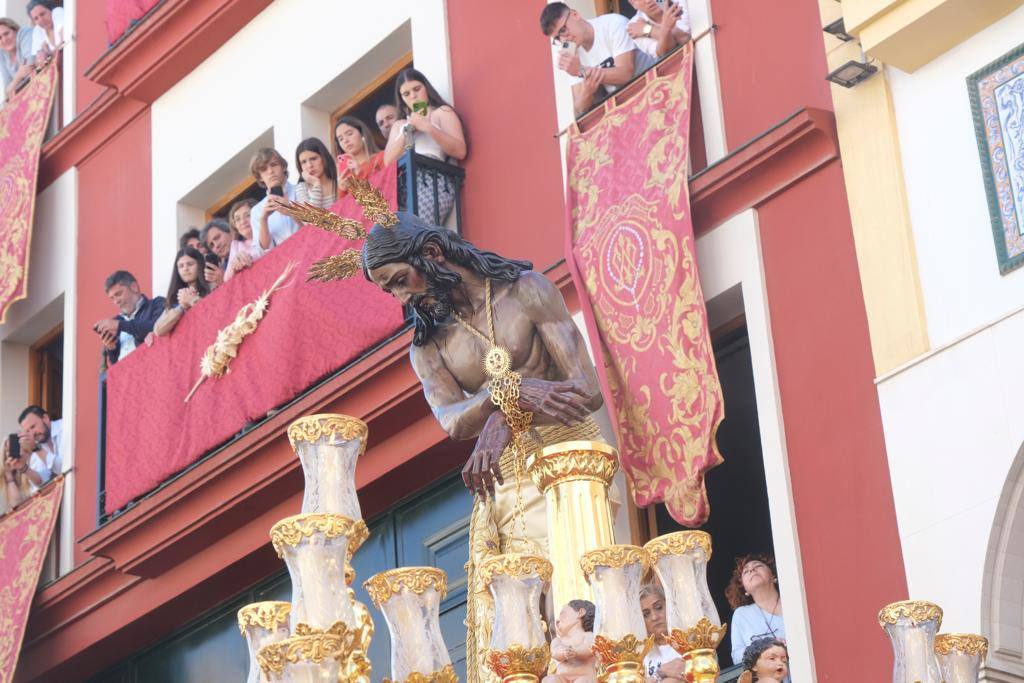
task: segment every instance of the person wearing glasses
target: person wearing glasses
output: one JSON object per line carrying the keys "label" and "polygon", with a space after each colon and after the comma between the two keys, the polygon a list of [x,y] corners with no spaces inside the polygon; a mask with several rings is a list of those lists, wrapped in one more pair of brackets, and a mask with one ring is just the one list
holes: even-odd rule
{"label": "person wearing glasses", "polygon": [[630,81],[655,63],[654,58],[640,50],[628,33],[628,18],[618,14],[607,14],[588,20],[562,2],[553,2],[544,6],[540,21],[542,31],[558,50],[557,67],[568,75],[572,81],[574,109],[577,116],[585,112],[597,101]]}

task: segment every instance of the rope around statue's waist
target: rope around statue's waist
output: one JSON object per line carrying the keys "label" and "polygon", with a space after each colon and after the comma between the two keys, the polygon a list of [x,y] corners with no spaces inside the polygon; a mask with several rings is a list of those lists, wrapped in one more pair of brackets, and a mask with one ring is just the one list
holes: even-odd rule
{"label": "rope around statue's waist", "polygon": [[[586,440],[601,440],[602,436],[599,427],[592,417],[588,416],[585,420],[575,425],[568,426],[562,425],[548,425],[531,428],[524,437],[525,452],[523,456],[523,474],[525,475],[526,459],[531,455],[550,445],[567,441]],[[511,447],[507,447],[499,460],[499,464],[503,477],[507,481],[512,481],[515,475],[514,453]]]}

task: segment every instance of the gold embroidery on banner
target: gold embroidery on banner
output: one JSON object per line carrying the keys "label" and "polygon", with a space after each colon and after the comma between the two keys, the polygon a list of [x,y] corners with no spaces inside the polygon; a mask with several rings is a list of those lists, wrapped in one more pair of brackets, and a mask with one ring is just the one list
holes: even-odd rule
{"label": "gold embroidery on banner", "polygon": [[368,427],[364,421],[354,417],[341,414],[316,414],[302,417],[292,422],[288,427],[287,434],[291,445],[294,450],[297,442],[306,442],[313,443],[327,436],[332,436],[345,441],[360,439],[365,444],[368,434]]}
{"label": "gold embroidery on banner", "polygon": [[405,590],[421,596],[428,589],[437,591],[443,600],[447,592],[447,576],[442,570],[431,567],[405,567],[385,571],[374,575],[364,582],[364,587],[378,609],[393,596]]}
{"label": "gold embroidery on banner", "polygon": [[633,545],[612,545],[586,552],[580,559],[580,567],[589,582],[597,567],[603,566],[617,569],[621,569],[630,564],[641,564],[641,576],[646,574],[651,564],[651,558],[648,552],[641,547]]}
{"label": "gold embroidery on banner", "polygon": [[288,517],[278,522],[271,528],[270,535],[273,546],[279,557],[283,558],[284,546],[295,547],[303,540],[320,532],[327,538],[335,538],[343,535],[348,538],[347,556],[350,562],[352,556],[369,536],[368,528],[363,520],[352,520],[341,515],[328,513],[306,513]]}
{"label": "gold embroidery on banner", "polygon": [[985,637],[977,634],[955,633],[939,634],[935,637],[935,652],[940,655],[946,656],[954,652],[975,657],[985,658],[988,650],[988,642]]}
{"label": "gold embroidery on banner", "polygon": [[[662,226],[659,212],[666,204],[677,220],[688,220],[687,136],[674,113],[689,107],[689,60],[679,73],[654,78],[642,92],[615,108],[582,134],[576,129],[570,136],[569,186],[574,199],[572,210],[573,247],[580,262],[584,286],[593,304],[594,319],[609,348],[601,350],[608,371],[606,377],[621,428],[619,447],[639,505],[664,500],[674,518],[694,526],[707,518],[709,506],[702,473],[723,461],[715,443],[722,398],[707,328],[707,317],[696,269],[694,241]],[[599,207],[601,174],[623,125],[635,121],[636,112],[645,112],[644,129],[636,143],[645,150],[646,176],[643,186],[608,207]],[[654,378],[641,371],[643,357],[653,354],[666,358],[665,368]]]}
{"label": "gold embroidery on banner", "polygon": [[937,622],[936,627],[940,628],[943,615],[942,609],[936,604],[925,601],[911,601],[907,600],[889,604],[880,611],[878,615],[879,626],[896,625],[902,619],[909,619],[913,624],[918,625],[933,620]]}
{"label": "gold embroidery on banner", "polygon": [[237,614],[239,628],[244,637],[246,628],[252,626],[260,628],[266,631],[273,631],[283,626],[287,625],[291,609],[291,603],[280,601],[264,601],[249,604],[242,607]]}

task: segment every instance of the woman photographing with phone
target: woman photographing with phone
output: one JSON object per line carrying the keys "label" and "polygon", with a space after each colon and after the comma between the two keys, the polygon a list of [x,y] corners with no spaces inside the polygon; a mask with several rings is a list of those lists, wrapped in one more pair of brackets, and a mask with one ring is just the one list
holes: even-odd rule
{"label": "woman photographing with phone", "polygon": [[154,325],[154,335],[165,336],[170,334],[186,312],[210,291],[204,276],[204,257],[195,249],[189,247],[179,251],[175,258],[175,264],[167,294],[164,313],[159,317]]}
{"label": "woman photographing with phone", "polygon": [[[458,114],[440,95],[421,72],[408,68],[399,73],[396,82],[395,103],[402,118],[394,123],[384,154],[384,164],[393,164],[410,146],[416,153],[445,162],[454,163],[467,157],[467,147],[464,128]],[[429,172],[417,173],[417,191],[418,215],[428,222],[444,223],[454,204],[454,188],[446,175],[439,178],[436,196],[436,210],[433,178]],[[405,195],[399,191],[400,208]]]}
{"label": "woman photographing with phone", "polygon": [[384,154],[378,148],[371,131],[365,123],[353,116],[343,116],[336,122],[335,135],[338,147],[341,151],[338,157],[338,167],[340,178],[339,196],[347,194],[347,180],[353,178],[368,179],[371,175],[384,167]]}

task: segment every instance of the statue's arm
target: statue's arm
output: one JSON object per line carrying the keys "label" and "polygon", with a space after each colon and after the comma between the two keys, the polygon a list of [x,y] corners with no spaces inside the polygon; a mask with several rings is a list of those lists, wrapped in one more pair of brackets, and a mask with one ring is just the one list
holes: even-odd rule
{"label": "statue's arm", "polygon": [[489,389],[486,385],[474,394],[468,397],[448,368],[433,342],[428,342],[425,346],[412,348],[411,355],[412,366],[422,384],[425,396],[435,417],[442,427],[453,439],[462,440],[473,438],[479,435],[489,416],[494,412],[495,408],[490,399]]}
{"label": "statue's arm", "polygon": [[594,412],[601,407],[603,400],[596,371],[588,353],[583,339],[569,313],[559,290],[543,275],[534,271],[524,271],[518,280],[517,295],[538,331],[547,351],[567,382],[573,384],[573,390],[583,398],[589,411]]}

